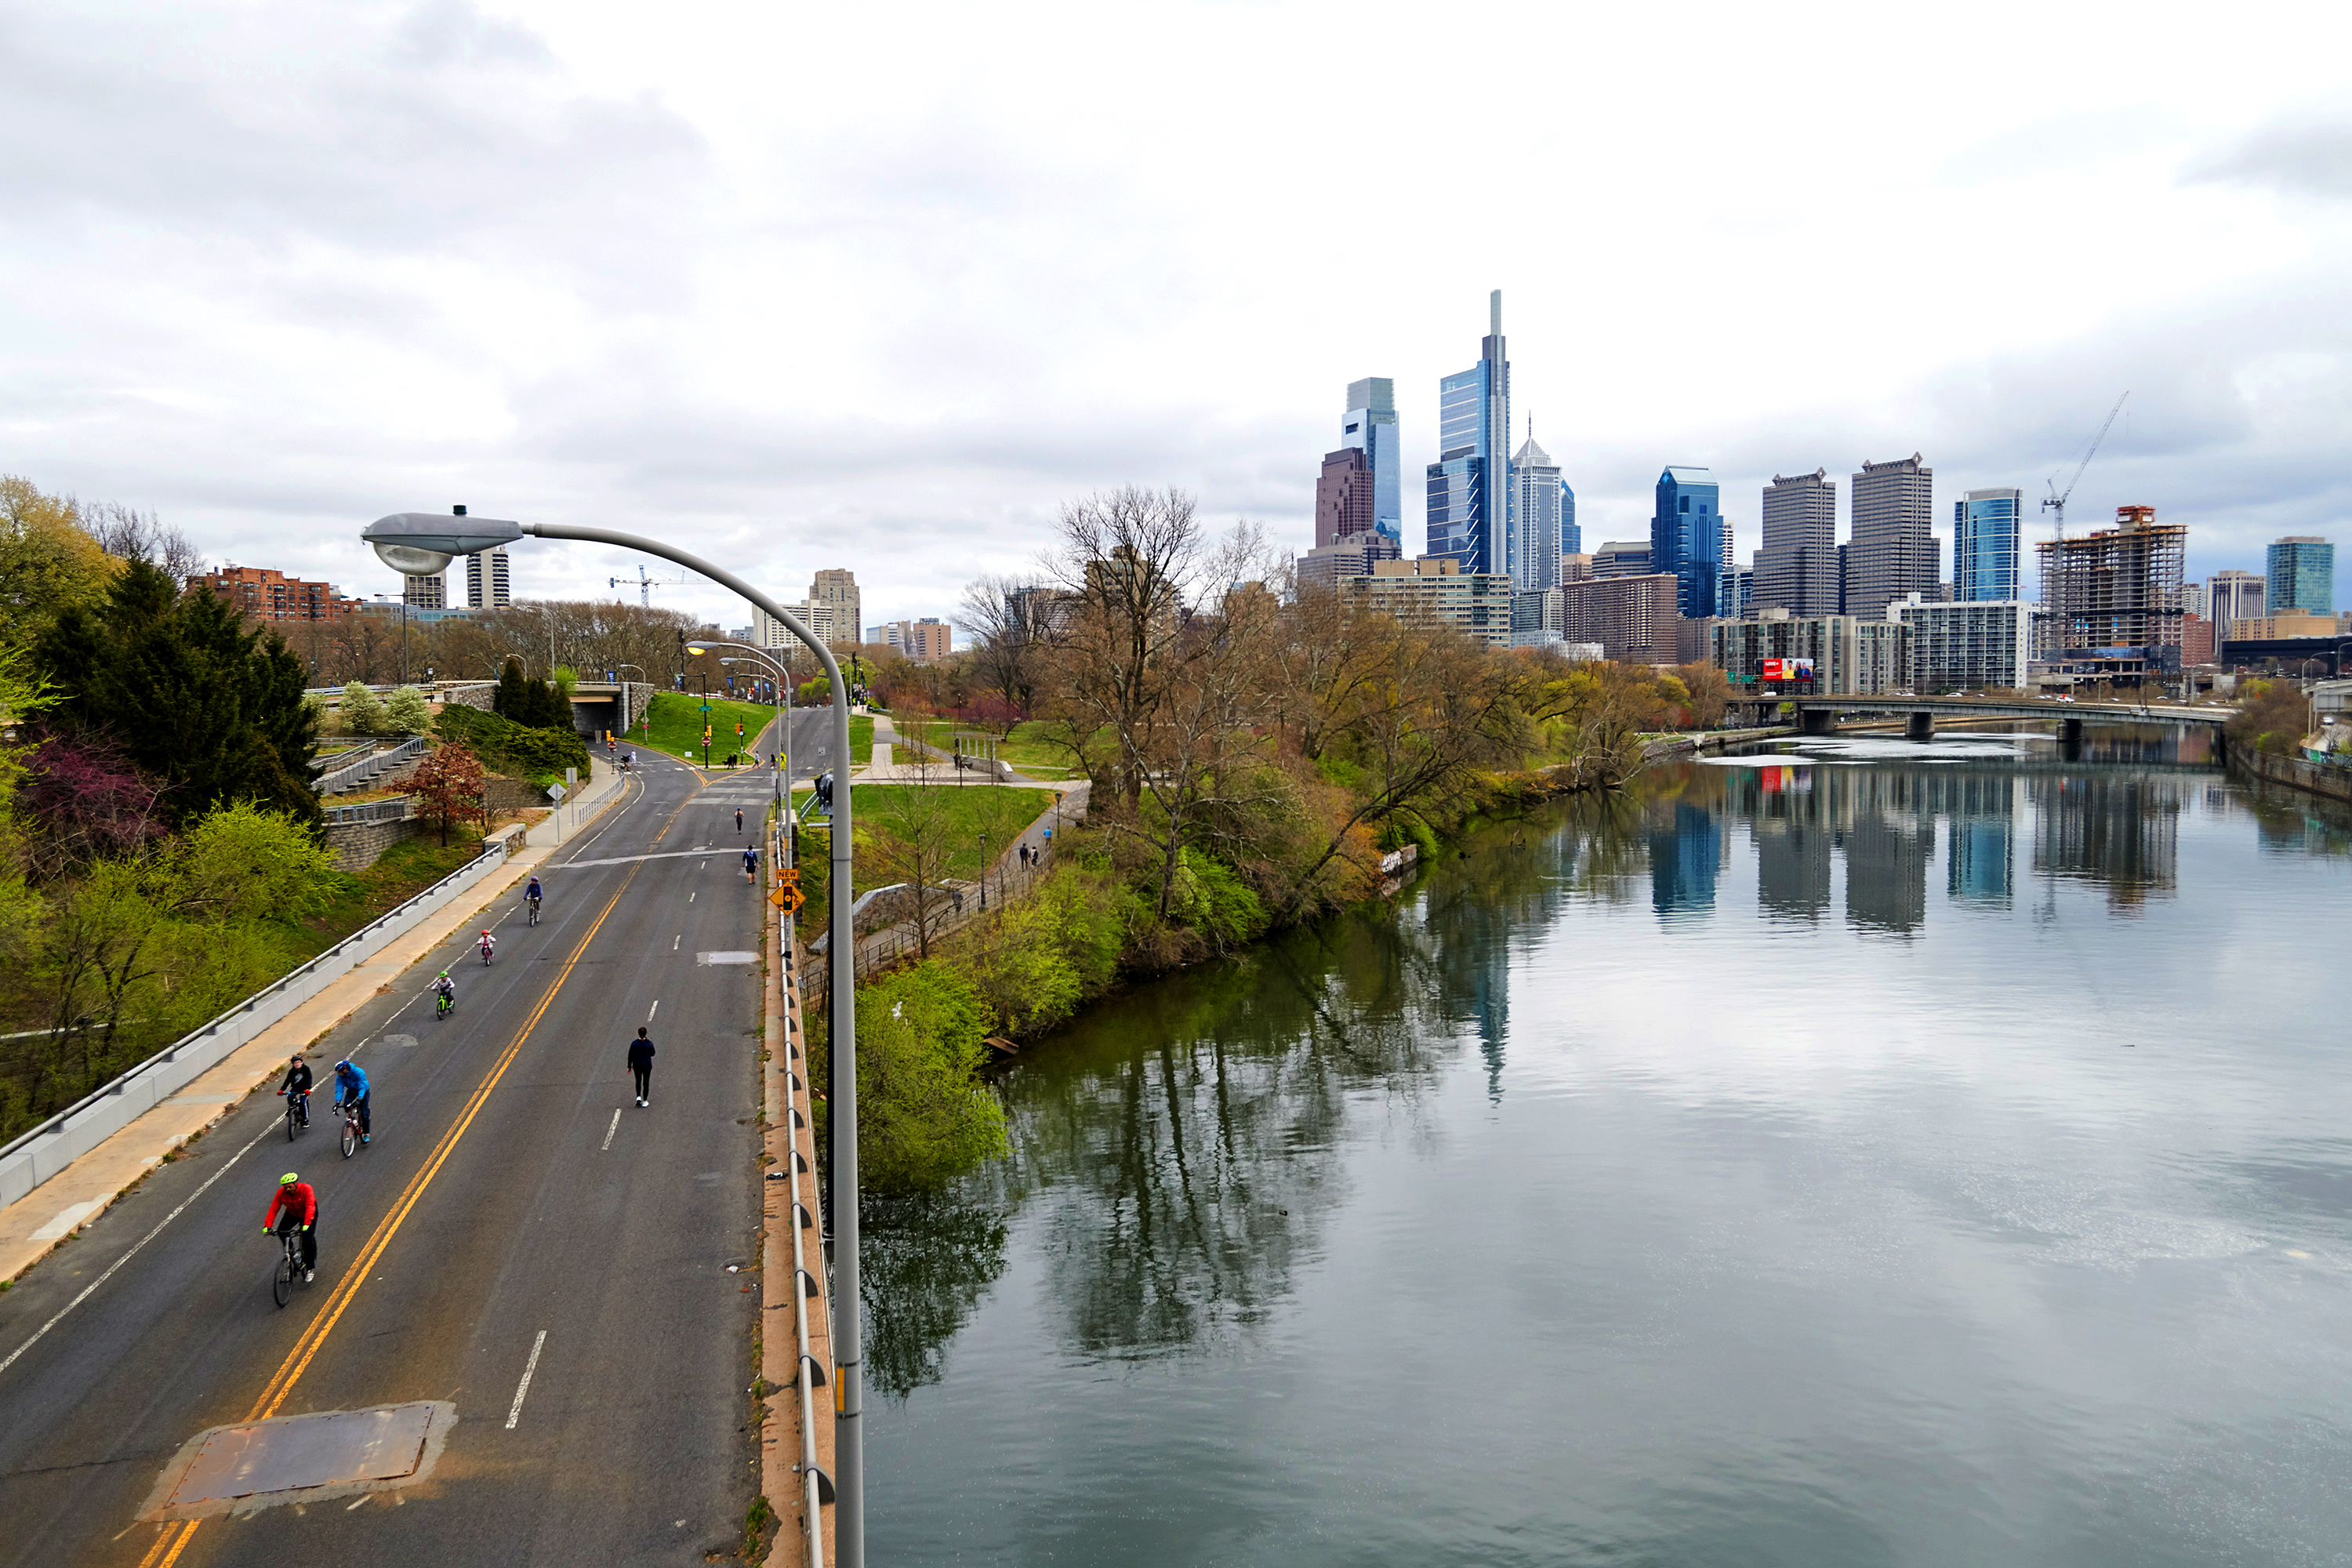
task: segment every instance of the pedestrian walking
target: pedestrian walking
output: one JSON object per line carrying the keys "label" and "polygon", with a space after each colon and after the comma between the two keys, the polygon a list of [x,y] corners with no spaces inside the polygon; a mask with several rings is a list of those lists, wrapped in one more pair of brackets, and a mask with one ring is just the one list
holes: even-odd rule
{"label": "pedestrian walking", "polygon": [[743,828],[744,816],[743,812],[740,807],[735,810],[735,829],[740,834]]}
{"label": "pedestrian walking", "polygon": [[637,1037],[630,1043],[627,1052],[627,1064],[634,1078],[635,1103],[641,1107],[649,1106],[650,1077],[656,1048],[647,1037],[647,1028],[641,1026],[636,1030]]}

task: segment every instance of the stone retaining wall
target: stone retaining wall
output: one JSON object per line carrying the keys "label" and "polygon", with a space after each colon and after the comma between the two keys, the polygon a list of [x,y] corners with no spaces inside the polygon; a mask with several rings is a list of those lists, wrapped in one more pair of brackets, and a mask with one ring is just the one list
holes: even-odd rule
{"label": "stone retaining wall", "polygon": [[2228,765],[2269,780],[2352,805],[2352,769],[2315,763],[2302,758],[2289,757],[2233,746],[2227,753]]}
{"label": "stone retaining wall", "polygon": [[413,816],[401,820],[330,826],[325,830],[325,842],[334,855],[337,869],[352,874],[368,868],[391,847],[416,836],[424,826],[421,819]]}

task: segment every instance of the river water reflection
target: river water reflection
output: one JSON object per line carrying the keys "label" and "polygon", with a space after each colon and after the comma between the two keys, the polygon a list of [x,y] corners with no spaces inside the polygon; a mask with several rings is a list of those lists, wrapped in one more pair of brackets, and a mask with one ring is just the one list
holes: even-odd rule
{"label": "river water reflection", "polygon": [[1621,801],[1577,803],[1480,836],[1382,913],[1351,917],[1127,995],[1033,1052],[1003,1082],[1016,1151],[944,1197],[879,1211],[870,1223],[872,1552],[890,1563],[2271,1563],[2340,1562],[2352,1544],[2352,1102],[2342,1057],[2352,817],[2315,799],[2224,778],[2194,741],[2156,731],[2102,741],[2068,761],[2046,735],[1839,742],[1664,769]]}

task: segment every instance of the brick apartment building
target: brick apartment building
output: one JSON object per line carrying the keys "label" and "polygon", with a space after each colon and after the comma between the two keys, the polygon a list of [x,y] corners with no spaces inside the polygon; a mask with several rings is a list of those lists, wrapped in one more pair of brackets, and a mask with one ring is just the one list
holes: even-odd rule
{"label": "brick apartment building", "polygon": [[364,612],[365,600],[339,596],[331,584],[289,578],[276,570],[230,565],[187,579],[186,586],[191,592],[200,588],[233,602],[246,619],[273,623],[336,620]]}

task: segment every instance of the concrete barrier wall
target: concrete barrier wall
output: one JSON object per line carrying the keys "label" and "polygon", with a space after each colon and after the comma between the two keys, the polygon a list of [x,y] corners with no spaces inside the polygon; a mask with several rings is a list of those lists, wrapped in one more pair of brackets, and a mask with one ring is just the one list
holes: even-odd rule
{"label": "concrete barrier wall", "polygon": [[15,1202],[275,1024],[339,978],[498,870],[508,859],[509,841],[501,839],[474,861],[388,913],[365,929],[131,1069],[88,1098],[0,1149],[0,1206]]}
{"label": "concrete barrier wall", "polygon": [[2228,764],[2271,781],[2285,784],[2343,802],[2352,803],[2352,770],[2243,748],[2231,748],[2227,757]]}

